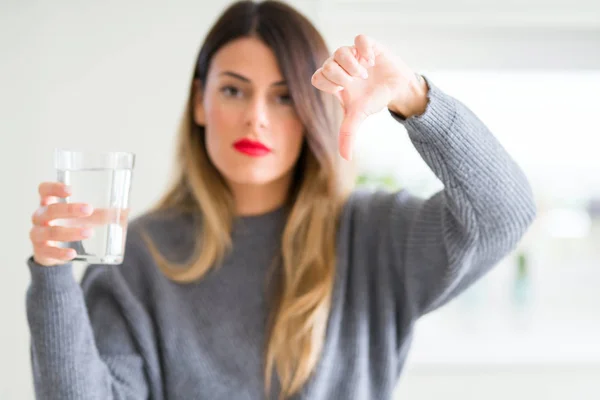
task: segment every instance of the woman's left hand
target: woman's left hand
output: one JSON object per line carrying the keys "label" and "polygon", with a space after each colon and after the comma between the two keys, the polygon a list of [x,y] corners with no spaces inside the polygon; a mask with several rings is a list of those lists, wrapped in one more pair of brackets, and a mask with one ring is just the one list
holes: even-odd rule
{"label": "woman's left hand", "polygon": [[312,83],[317,89],[336,95],[344,110],[344,117],[339,134],[339,149],[341,156],[348,160],[352,159],[353,143],[359,126],[369,115],[379,112],[385,107],[407,118],[424,113],[427,105],[427,84],[420,76],[416,74],[401,60],[395,57],[379,43],[364,35],[357,35],[353,46],[345,46],[337,49],[312,76]]}

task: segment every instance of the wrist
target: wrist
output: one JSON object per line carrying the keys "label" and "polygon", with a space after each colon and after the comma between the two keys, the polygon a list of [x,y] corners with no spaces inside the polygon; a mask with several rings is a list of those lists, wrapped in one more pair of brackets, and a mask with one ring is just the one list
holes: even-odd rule
{"label": "wrist", "polygon": [[428,94],[429,88],[425,80],[421,75],[415,74],[415,79],[411,81],[408,86],[408,91],[404,89],[403,93],[396,95],[388,105],[388,109],[392,112],[400,115],[407,119],[414,116],[422,115],[426,110],[428,103]]}

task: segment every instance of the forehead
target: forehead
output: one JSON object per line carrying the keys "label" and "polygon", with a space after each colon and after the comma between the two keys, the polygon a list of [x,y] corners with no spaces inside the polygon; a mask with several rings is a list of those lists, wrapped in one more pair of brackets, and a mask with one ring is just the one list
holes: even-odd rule
{"label": "forehead", "polygon": [[276,57],[273,51],[259,39],[254,37],[247,37],[233,40],[218,50],[213,57],[211,63],[210,74],[217,75],[225,71],[231,71],[247,77],[255,83],[263,83],[270,84],[274,81],[281,80],[282,77]]}

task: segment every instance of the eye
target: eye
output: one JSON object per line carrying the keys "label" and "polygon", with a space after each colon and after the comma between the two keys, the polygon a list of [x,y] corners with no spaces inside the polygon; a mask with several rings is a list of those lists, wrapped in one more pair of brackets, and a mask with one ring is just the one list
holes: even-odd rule
{"label": "eye", "polygon": [[282,104],[290,105],[294,102],[289,94],[284,94],[282,95],[277,96],[278,102]]}
{"label": "eye", "polygon": [[227,97],[240,97],[241,93],[242,95],[241,91],[236,88],[236,87],[228,85],[229,86],[224,86],[220,91]]}

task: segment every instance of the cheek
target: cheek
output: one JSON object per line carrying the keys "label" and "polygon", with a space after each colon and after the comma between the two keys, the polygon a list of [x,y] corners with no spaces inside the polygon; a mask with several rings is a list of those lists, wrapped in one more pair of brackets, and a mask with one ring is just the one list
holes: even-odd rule
{"label": "cheek", "polygon": [[279,135],[278,140],[278,146],[282,149],[286,149],[283,151],[284,155],[284,163],[289,164],[295,162],[300,153],[304,137],[304,128],[300,121],[296,117],[282,122],[282,125],[278,132],[286,132],[282,135]]}
{"label": "cheek", "polygon": [[214,102],[206,107],[206,144],[209,155],[215,163],[215,159],[223,156],[219,154],[222,154],[228,150],[235,137],[237,131],[238,133],[240,128],[236,126],[236,119],[232,113],[233,110],[228,110],[222,106]]}
{"label": "cheek", "polygon": [[228,110],[224,107],[218,105],[218,104],[214,104],[206,108],[206,126],[211,128],[210,130],[217,134],[210,135],[212,136],[219,137],[223,135],[223,134],[227,135],[232,129],[234,124],[235,118],[232,118],[232,110]]}

